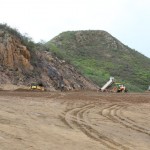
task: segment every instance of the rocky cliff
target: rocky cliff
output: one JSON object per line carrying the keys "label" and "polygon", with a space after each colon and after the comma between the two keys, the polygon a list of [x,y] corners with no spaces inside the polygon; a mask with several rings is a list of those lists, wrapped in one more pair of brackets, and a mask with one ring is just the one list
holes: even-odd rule
{"label": "rocky cliff", "polygon": [[0,30],[0,65],[8,68],[15,69],[15,70],[18,69],[32,70],[33,67],[32,66],[30,63],[30,53],[26,47],[27,46],[22,45],[19,39],[16,37],[10,34],[6,31],[2,30]]}
{"label": "rocky cliff", "polygon": [[[5,25],[0,25],[0,88],[2,88],[2,85],[6,85],[6,84],[19,86],[24,85],[27,87],[29,87],[31,83],[41,83],[49,90],[57,90],[62,84],[64,85],[66,90],[81,89],[96,89],[99,88],[95,85],[89,80],[83,76],[71,65],[69,64],[64,60],[59,59],[42,46],[43,45],[36,44],[32,42],[32,46],[29,46],[29,43],[27,38],[23,37],[18,33],[9,27]],[[26,42],[23,41],[23,39],[26,39]]]}

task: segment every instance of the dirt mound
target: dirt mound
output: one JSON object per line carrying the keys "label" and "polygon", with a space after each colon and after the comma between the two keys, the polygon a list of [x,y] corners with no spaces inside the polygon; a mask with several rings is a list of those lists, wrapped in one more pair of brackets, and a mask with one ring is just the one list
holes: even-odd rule
{"label": "dirt mound", "polygon": [[18,85],[8,84],[1,84],[0,87],[1,90],[8,91],[13,91],[17,90],[15,91],[24,90],[29,90],[29,87],[23,85],[19,85],[18,87]]}

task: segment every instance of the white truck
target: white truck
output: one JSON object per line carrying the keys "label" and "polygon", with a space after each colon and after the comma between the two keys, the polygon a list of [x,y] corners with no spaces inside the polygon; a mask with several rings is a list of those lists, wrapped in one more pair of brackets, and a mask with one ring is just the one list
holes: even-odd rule
{"label": "white truck", "polygon": [[113,82],[114,84],[114,77],[110,77],[109,81],[104,85],[101,89],[102,92],[106,90],[104,89],[108,89],[106,88],[109,87]]}

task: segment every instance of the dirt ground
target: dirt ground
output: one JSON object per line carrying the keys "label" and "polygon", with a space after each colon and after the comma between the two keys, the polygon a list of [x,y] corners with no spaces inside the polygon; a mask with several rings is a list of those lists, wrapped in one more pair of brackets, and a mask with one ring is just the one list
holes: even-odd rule
{"label": "dirt ground", "polygon": [[93,92],[92,91],[74,92],[22,92],[0,91],[0,150],[150,150],[150,93],[125,93],[121,94]]}

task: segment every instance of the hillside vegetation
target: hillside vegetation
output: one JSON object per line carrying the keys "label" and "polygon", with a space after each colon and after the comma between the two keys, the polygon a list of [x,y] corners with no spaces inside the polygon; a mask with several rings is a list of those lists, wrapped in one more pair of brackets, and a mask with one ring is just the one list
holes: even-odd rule
{"label": "hillside vegetation", "polygon": [[84,75],[93,81],[101,87],[109,78],[111,76],[115,77],[116,81],[124,83],[130,91],[141,91],[146,90],[150,82],[150,59],[136,51],[123,44],[118,40],[105,31],[92,31],[72,31],[64,32],[54,38],[46,44],[50,49],[53,52],[57,55],[57,57],[65,59],[78,68],[79,71]]}

